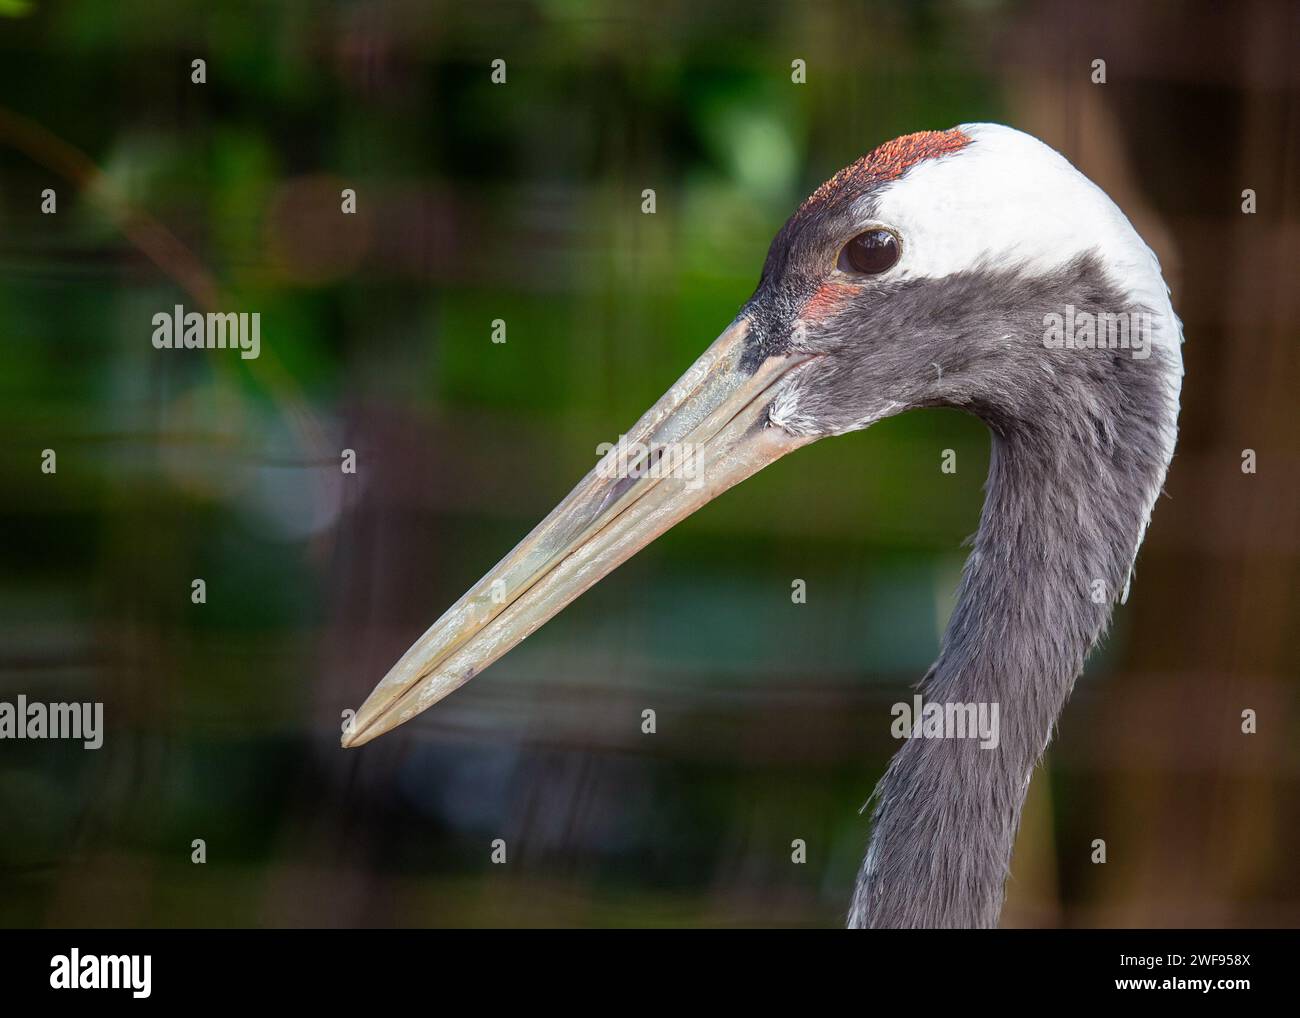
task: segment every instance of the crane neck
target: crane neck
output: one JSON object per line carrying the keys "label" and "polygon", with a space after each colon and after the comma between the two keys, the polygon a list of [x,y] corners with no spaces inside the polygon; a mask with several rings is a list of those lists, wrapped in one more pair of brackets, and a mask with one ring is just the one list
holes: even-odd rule
{"label": "crane neck", "polygon": [[855,893],[849,925],[885,927],[991,927],[997,923],[1019,820],[1033,768],[1042,755],[1087,654],[1107,626],[1113,605],[1124,596],[1134,557],[1168,463],[1170,443],[1164,430],[1172,426],[1159,390],[1121,391],[1102,417],[1095,405],[1085,410],[1062,397],[1053,415],[1036,423],[1009,419],[991,411],[985,416],[993,435],[985,505],[938,658],[921,683],[922,701],[955,717],[975,717],[971,705],[998,721],[995,741],[984,735],[960,737],[942,723],[911,730],[874,793],[873,835]]}

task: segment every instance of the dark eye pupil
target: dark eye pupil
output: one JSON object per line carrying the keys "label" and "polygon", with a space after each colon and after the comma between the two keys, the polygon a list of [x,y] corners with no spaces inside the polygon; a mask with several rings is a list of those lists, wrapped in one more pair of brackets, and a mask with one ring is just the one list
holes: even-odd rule
{"label": "dark eye pupil", "polygon": [[875,274],[885,271],[897,262],[899,255],[898,241],[893,234],[885,230],[870,230],[855,237],[844,247],[840,260],[840,270],[866,274]]}

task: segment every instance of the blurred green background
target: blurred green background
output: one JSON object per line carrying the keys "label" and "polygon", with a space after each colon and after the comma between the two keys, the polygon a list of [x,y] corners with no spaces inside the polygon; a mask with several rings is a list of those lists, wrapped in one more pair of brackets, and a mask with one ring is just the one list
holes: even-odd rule
{"label": "blurred green background", "polygon": [[[1077,688],[1026,805],[1003,925],[1296,925],[1300,917],[1296,656],[1297,469],[1297,6],[1290,3],[830,3],[443,2],[119,3],[0,0],[0,532],[0,697],[105,702],[104,748],[61,742],[0,742],[0,921],[7,925],[840,925],[869,828],[859,812],[892,751],[889,705],[906,698],[933,658],[981,502],[989,439],[977,421],[952,412],[915,413],[786,459],[676,528],[450,700],[360,752],[338,749],[339,725],[413,639],[534,524],[723,328],[754,288],[769,240],[802,197],[837,169],[893,135],[990,118],[1039,134],[1111,193],[1161,255],[1187,335],[1181,448],[1141,558],[1133,595]],[[262,313],[262,357],[151,348],[152,316],[175,305]],[[1239,733],[1244,708],[1260,712],[1258,735]],[[507,840],[508,865],[489,863],[492,839]],[[339,214],[343,187],[356,189],[358,214]],[[1244,187],[1258,190],[1259,213],[1240,214]],[[1108,864],[1089,862],[1095,837],[1108,840]],[[357,450],[357,474],[339,471],[341,449]],[[1240,472],[1245,447],[1258,450],[1259,473]],[[640,733],[643,709],[657,710],[657,735]],[[642,189],[656,189],[657,214],[641,214]],[[207,604],[191,604],[192,579],[206,580]],[[807,841],[807,864],[791,864],[793,839]],[[1107,84],[1089,80],[1095,58],[1107,59]],[[39,470],[45,448],[57,451],[57,475]],[[791,604],[792,580],[807,582],[807,604]],[[57,214],[41,213],[43,189],[57,191]],[[940,472],[942,450],[956,450],[957,473]],[[506,84],[490,82],[492,60],[506,60]]]}

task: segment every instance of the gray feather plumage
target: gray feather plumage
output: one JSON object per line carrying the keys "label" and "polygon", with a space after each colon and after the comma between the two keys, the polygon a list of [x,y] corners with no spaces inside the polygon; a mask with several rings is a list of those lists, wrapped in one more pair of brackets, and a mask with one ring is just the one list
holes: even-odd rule
{"label": "gray feather plumage", "polygon": [[[826,354],[814,386],[798,395],[802,420],[781,420],[783,428],[835,435],[912,408],[943,406],[966,410],[988,424],[993,444],[985,505],[938,659],[920,684],[926,702],[999,703],[1000,745],[987,750],[971,739],[907,739],[896,753],[874,794],[871,841],[856,887],[848,924],[861,927],[988,927],[996,925],[1027,786],[1089,651],[1100,638],[1127,583],[1152,504],[1165,476],[1178,404],[1167,383],[1169,352],[1156,342],[1145,360],[1116,349],[1048,349],[1044,343],[1044,316],[1069,306],[1095,313],[1156,312],[1135,302],[1124,282],[1107,274],[1104,251],[1090,251],[1046,276],[1017,267],[984,265],[943,279],[894,282],[865,290],[808,338],[792,326],[822,280],[816,271],[801,279],[799,266],[820,264],[812,253],[821,238],[842,236],[852,216],[861,216],[860,196],[795,217],[773,244],[760,285],[745,312],[755,323],[752,363],[793,346]],[[1104,584],[1101,604],[1093,598],[1097,580]],[[1157,327],[1177,333],[1177,323],[1157,322]]]}

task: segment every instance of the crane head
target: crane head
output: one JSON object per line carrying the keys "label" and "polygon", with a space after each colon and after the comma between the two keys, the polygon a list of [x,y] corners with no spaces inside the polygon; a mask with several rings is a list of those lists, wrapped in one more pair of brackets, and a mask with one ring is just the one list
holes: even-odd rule
{"label": "crane head", "polygon": [[[810,196],[779,231],[768,252],[757,289],[721,335],[536,528],[424,633],[371,692],[343,735],[343,746],[358,746],[410,719],[470,680],[646,544],[726,490],[788,453],[823,437],[850,432],[913,408],[950,405],[981,416],[996,433],[1050,426],[1062,403],[1101,408],[1118,397],[1149,409],[1154,458],[1171,456],[1181,369],[1180,332],[1156,258],[1110,199],[1054,150],[1024,133],[999,125],[977,124],[895,138],[835,175]],[[1098,408],[1098,428],[1110,426]]]}

